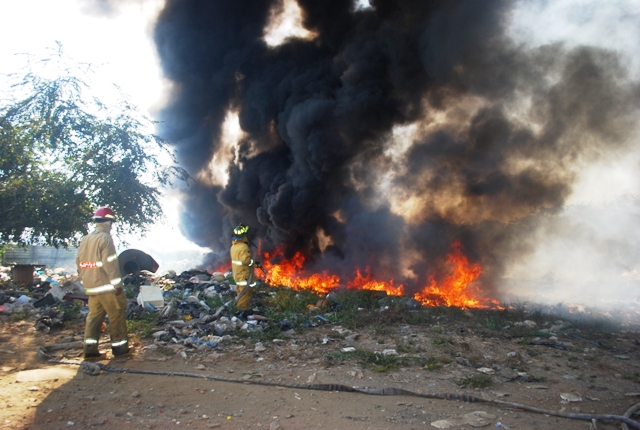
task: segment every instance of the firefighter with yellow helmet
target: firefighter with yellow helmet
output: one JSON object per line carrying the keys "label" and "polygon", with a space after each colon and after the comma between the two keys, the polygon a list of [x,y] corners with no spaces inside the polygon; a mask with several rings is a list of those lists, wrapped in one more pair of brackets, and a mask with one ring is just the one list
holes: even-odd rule
{"label": "firefighter with yellow helmet", "polygon": [[128,302],[122,288],[122,277],[114,243],[110,234],[112,223],[116,221],[116,216],[113,210],[107,207],[100,207],[94,212],[92,220],[95,224],[95,230],[83,238],[79,247],[76,260],[78,271],[88,298],[89,313],[87,317],[84,338],[84,359],[94,360],[107,358],[105,354],[100,353],[98,344],[101,329],[105,316],[109,316],[109,323],[111,347],[114,356],[121,356],[130,353],[126,323],[126,310]]}
{"label": "firefighter with yellow helmet", "polygon": [[240,224],[233,231],[230,253],[232,264],[232,271],[234,280],[237,286],[236,307],[241,310],[249,310],[251,295],[251,290],[256,284],[256,279],[254,275],[254,269],[257,265],[252,256],[247,235],[249,230],[248,226]]}

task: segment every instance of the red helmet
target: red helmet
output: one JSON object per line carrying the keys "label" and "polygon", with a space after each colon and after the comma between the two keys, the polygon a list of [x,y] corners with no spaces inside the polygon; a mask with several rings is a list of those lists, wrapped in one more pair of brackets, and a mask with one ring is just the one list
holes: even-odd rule
{"label": "red helmet", "polygon": [[115,212],[111,209],[107,207],[99,207],[94,213],[92,217],[93,220],[112,221],[116,221],[116,217]]}

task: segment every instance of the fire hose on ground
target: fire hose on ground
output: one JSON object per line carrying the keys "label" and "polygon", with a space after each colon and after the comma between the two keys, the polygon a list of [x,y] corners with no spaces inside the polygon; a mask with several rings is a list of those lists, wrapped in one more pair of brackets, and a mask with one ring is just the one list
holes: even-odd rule
{"label": "fire hose on ground", "polygon": [[622,415],[569,413],[542,409],[517,403],[479,397],[465,394],[449,393],[420,393],[398,388],[373,388],[369,387],[359,388],[338,384],[294,384],[278,383],[274,381],[254,381],[193,373],[146,370],[117,367],[96,362],[61,359],[56,358],[50,355],[54,351],[82,348],[82,340],[77,342],[65,343],[40,347],[37,351],[37,357],[49,363],[79,365],[84,373],[91,375],[98,375],[100,371],[149,375],[189,377],[229,383],[236,383],[309,390],[358,393],[370,395],[393,396],[410,396],[430,399],[453,400],[471,403],[486,403],[563,418],[595,422],[600,421],[620,421],[623,430],[634,429],[640,430],[640,423],[630,418],[633,413],[640,409],[640,403],[633,406]]}

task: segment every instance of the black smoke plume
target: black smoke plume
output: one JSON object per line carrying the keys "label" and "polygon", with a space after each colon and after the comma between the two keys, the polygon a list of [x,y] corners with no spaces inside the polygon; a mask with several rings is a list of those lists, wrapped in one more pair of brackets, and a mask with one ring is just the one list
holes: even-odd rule
{"label": "black smoke plume", "polygon": [[[505,34],[513,1],[443,0],[372,0],[370,8],[358,9],[352,0],[298,0],[305,28],[314,34],[310,39],[290,39],[275,47],[268,46],[263,37],[272,12],[283,6],[279,0],[168,0],[155,28],[155,40],[165,75],[174,83],[171,100],[162,112],[163,132],[175,148],[184,167],[197,177],[221,151],[231,157],[226,185],[203,179],[184,191],[183,230],[197,244],[213,248],[209,268],[227,260],[231,229],[239,222],[250,224],[253,238],[260,238],[265,249],[281,248],[288,257],[301,250],[308,258],[309,270],[329,269],[348,278],[368,265],[374,278],[404,283],[411,290],[425,285],[431,275],[440,279],[446,271],[445,258],[453,241],[460,240],[464,254],[484,268],[479,282],[488,292],[510,261],[525,256],[532,246],[526,238],[541,219],[562,210],[580,168],[629,147],[640,100],[640,90],[614,53],[593,47],[565,48],[561,43],[527,50]],[[237,111],[244,136],[233,151],[221,145],[222,126],[228,111]]]}

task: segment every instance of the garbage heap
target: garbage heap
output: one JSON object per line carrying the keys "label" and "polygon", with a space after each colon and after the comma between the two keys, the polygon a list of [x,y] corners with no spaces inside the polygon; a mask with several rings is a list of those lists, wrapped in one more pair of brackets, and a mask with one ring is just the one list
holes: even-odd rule
{"label": "garbage heap", "polygon": [[173,270],[161,276],[145,271],[125,277],[124,282],[128,297],[135,295],[135,301],[132,300],[127,312],[130,319],[142,318],[144,314],[155,313],[165,322],[161,328],[151,334],[156,343],[165,346],[175,346],[200,349],[215,348],[222,339],[228,338],[237,330],[255,331],[265,329],[270,323],[257,309],[246,311],[236,311],[234,305],[237,290],[230,272],[215,272],[211,274],[205,271],[189,270],[177,275]]}
{"label": "garbage heap", "polygon": [[82,301],[86,302],[87,298],[77,275],[69,273],[60,268],[52,269],[39,269],[34,274],[34,282],[25,285],[13,282],[10,267],[0,266],[0,315],[9,315],[17,320],[35,317],[34,329],[47,333],[54,327],[62,326],[64,321],[88,314],[88,309],[82,306]]}
{"label": "garbage heap", "polygon": [[[268,331],[286,338],[294,335],[293,326],[313,327],[332,323],[322,314],[338,311],[341,305],[336,291],[321,298],[312,296],[304,298],[314,303],[307,302],[305,312],[294,313],[290,312],[275,319],[265,317],[265,310],[271,308],[271,297],[275,299],[280,289],[273,289],[259,282],[254,291],[252,302],[256,307],[245,312],[235,309],[236,287],[231,272],[215,272],[211,274],[203,270],[192,269],[178,274],[171,270],[162,275],[143,270],[125,276],[123,282],[126,296],[129,301],[126,318],[133,324],[140,322],[146,325],[143,331],[151,335],[156,346],[175,347],[176,351],[199,350],[216,347],[220,341],[242,332]],[[77,275],[46,270],[39,273],[33,285],[12,288],[9,294],[0,293],[0,302],[5,303],[0,312],[23,318],[35,316],[34,328],[45,333],[67,321],[76,319],[81,320],[88,312],[86,296]],[[410,311],[419,308],[420,304],[411,298],[387,296],[385,292],[369,291],[377,299],[380,313],[399,305]]]}

